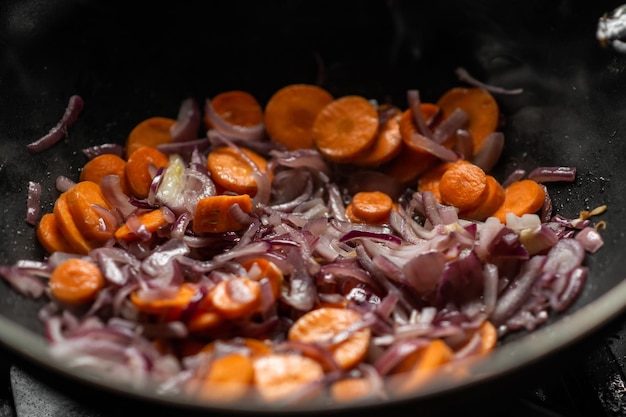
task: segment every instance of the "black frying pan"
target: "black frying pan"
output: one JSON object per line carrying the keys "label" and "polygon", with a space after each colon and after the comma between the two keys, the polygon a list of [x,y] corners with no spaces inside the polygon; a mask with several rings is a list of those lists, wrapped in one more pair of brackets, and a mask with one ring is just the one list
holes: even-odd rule
{"label": "black frying pan", "polygon": [[[555,209],[565,216],[576,216],[580,210],[607,204],[605,248],[586,260],[591,272],[583,295],[565,315],[558,316],[533,334],[512,336],[489,360],[475,368],[467,379],[444,383],[409,400],[426,410],[445,410],[451,396],[477,398],[525,371],[566,351],[616,317],[626,305],[623,218],[626,144],[622,127],[626,109],[626,56],[601,48],[594,35],[599,17],[620,3],[573,1],[445,1],[424,5],[408,1],[326,1],[222,2],[159,5],[153,2],[148,8],[118,8],[104,2],[77,0],[46,2],[11,0],[0,4],[0,231],[0,263],[11,263],[24,258],[40,258],[45,254],[36,242],[33,228],[25,223],[27,181],[39,181],[44,187],[42,210],[50,212],[55,195],[54,182],[58,174],[76,177],[85,160],[80,149],[105,142],[122,143],[130,129],[139,121],[154,114],[175,117],[180,102],[191,95],[200,101],[228,89],[249,90],[263,103],[280,87],[295,82],[320,83],[334,95],[359,94],[405,106],[405,90],[419,88],[423,100],[436,100],[446,89],[459,84],[453,70],[460,65],[485,82],[526,91],[518,96],[497,96],[505,119],[506,150],[495,172],[502,177],[514,169],[550,165],[574,165],[579,170],[576,183],[550,185]],[[202,406],[148,392],[128,390],[71,370],[48,359],[36,314],[41,303],[18,296],[6,285],[0,282],[0,343],[25,364],[74,383],[76,387],[86,384],[89,392],[190,410]],[[81,94],[86,107],[65,141],[40,154],[30,155],[25,146],[55,126],[71,94]],[[369,405],[367,409],[381,412],[402,402]],[[244,403],[234,408],[249,412]]]}

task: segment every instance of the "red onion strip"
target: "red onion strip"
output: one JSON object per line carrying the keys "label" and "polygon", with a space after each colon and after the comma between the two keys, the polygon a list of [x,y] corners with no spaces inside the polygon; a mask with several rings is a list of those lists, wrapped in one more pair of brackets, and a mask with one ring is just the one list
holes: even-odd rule
{"label": "red onion strip", "polygon": [[60,121],[45,135],[36,141],[27,145],[28,150],[32,153],[37,153],[49,148],[56,143],[67,134],[68,130],[75,122],[83,108],[84,102],[80,96],[76,95],[72,95],[69,100],[68,104]]}
{"label": "red onion strip", "polygon": [[27,195],[27,199],[26,222],[29,224],[34,225],[38,222],[40,215],[40,211],[41,185],[38,183],[33,181],[29,181]]}

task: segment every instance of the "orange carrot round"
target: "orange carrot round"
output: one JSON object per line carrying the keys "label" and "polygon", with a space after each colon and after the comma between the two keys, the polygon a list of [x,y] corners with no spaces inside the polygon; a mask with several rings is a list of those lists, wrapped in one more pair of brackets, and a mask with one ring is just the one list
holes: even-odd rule
{"label": "orange carrot round", "polygon": [[244,213],[250,213],[252,210],[252,201],[248,194],[240,195],[225,195],[211,196],[200,199],[197,204],[194,214],[192,228],[195,233],[219,233],[242,230],[246,225],[241,223],[239,219],[232,215],[230,208],[237,204]]}
{"label": "orange carrot round", "polygon": [[79,176],[80,181],[91,181],[99,185],[101,180],[104,176],[111,175],[117,175],[120,179],[120,183],[124,192],[128,195],[129,191],[126,182],[125,171],[126,161],[120,157],[114,154],[101,154],[88,161],[83,167]]}
{"label": "orange carrot round", "polygon": [[[289,340],[293,340],[314,343],[322,343],[327,342],[333,337],[361,320],[361,315],[354,310],[328,307],[323,307],[311,311],[303,315],[293,324],[288,333]],[[353,332],[344,340],[328,348],[338,364],[342,369],[351,369],[364,359],[368,352],[371,334],[369,328],[367,327]]]}
{"label": "orange carrot round", "polygon": [[89,242],[88,242],[82,234],[74,220],[67,201],[67,192],[63,192],[55,201],[53,211],[59,229],[64,237],[71,246],[74,253],[85,255],[96,246]]}
{"label": "orange carrot round", "polygon": [[486,90],[482,88],[471,88],[457,87],[449,90],[443,94],[437,102],[442,111],[444,119],[454,112],[457,108],[466,112],[469,119],[468,129],[472,136],[474,145],[474,155],[479,151],[485,137],[497,129],[499,121],[499,108],[497,103],[493,96]]}
{"label": "orange carrot round", "polygon": [[194,393],[204,400],[223,403],[231,403],[240,399],[249,393],[254,376],[254,371],[252,359],[245,355],[238,353],[231,353],[211,360],[208,365],[208,369],[204,373],[200,370],[200,375],[193,380],[188,388],[189,392]]}
{"label": "orange carrot round", "polygon": [[512,213],[518,216],[535,213],[542,208],[545,201],[545,190],[536,182],[529,179],[519,180],[508,185],[505,190],[505,198],[502,204],[491,216],[498,218],[502,223],[506,223],[506,217],[507,213]]}
{"label": "orange carrot round", "polygon": [[364,155],[354,162],[356,165],[373,167],[382,165],[390,161],[398,155],[402,148],[402,138],[400,133],[399,122],[401,117],[401,113],[399,109],[395,113],[380,125],[378,134],[373,146]]}
{"label": "orange carrot round", "polygon": [[264,118],[266,130],[270,139],[285,146],[289,150],[314,148],[314,142],[312,129],[315,118],[324,107],[333,101],[333,96],[325,90],[317,86],[305,84],[294,84],[283,87],[273,94],[265,107]]}
{"label": "orange carrot round", "polygon": [[126,164],[125,173],[128,185],[131,192],[135,197],[142,199],[148,197],[150,188],[153,178],[150,171],[150,167],[159,168],[167,167],[169,163],[169,157],[165,154],[153,147],[147,146],[142,146],[138,148],[129,156]]}
{"label": "orange carrot round", "polygon": [[63,262],[56,267],[52,273],[49,280],[49,287],[54,298],[63,303],[72,304],[82,304],[93,300],[97,294],[104,286],[104,278],[98,266],[91,262],[77,258],[73,258]]}
{"label": "orange carrot round", "polygon": [[[270,403],[286,399],[304,388],[309,384],[318,382],[323,378],[324,372],[321,364],[313,359],[293,353],[275,353],[257,358],[253,363],[254,371],[254,385],[257,391],[264,400]],[[315,392],[311,392],[310,395],[315,395]]]}
{"label": "orange carrot round", "polygon": [[349,217],[351,221],[359,223],[380,224],[387,222],[393,206],[393,201],[389,195],[379,191],[369,191],[367,192],[360,192],[354,195],[351,202],[346,208],[346,213]]}
{"label": "orange carrot round", "polygon": [[143,146],[155,147],[162,144],[171,143],[172,139],[170,131],[176,120],[172,118],[162,117],[150,117],[137,124],[131,131],[126,140],[125,154],[127,159],[134,151]]}
{"label": "orange carrot round", "polygon": [[189,303],[192,299],[195,293],[195,288],[189,284],[184,284],[179,287],[177,292],[172,297],[153,299],[150,297],[144,298],[140,290],[133,291],[130,295],[130,300],[135,307],[140,311],[145,313],[159,315],[176,314],[183,310]]}
{"label": "orange carrot round", "polygon": [[57,223],[56,216],[52,213],[47,213],[42,216],[37,226],[36,231],[39,243],[50,253],[61,252],[72,253],[74,250],[61,231]]}
{"label": "orange carrot round", "polygon": [[447,204],[457,207],[460,212],[472,210],[482,203],[486,197],[487,185],[487,176],[481,168],[475,165],[466,163],[455,163],[445,171],[440,180],[439,187],[442,201]]}
{"label": "orange carrot round", "polygon": [[[210,152],[207,158],[207,167],[215,183],[224,189],[230,191],[240,194],[248,194],[253,197],[257,194],[257,184],[253,175],[253,169],[250,165],[238,151],[228,146],[216,148]],[[240,148],[241,152],[245,154],[259,169],[263,173],[267,173],[267,161],[264,157],[249,149],[245,148]]]}
{"label": "orange carrot round", "polygon": [[105,242],[112,237],[117,225],[113,223],[102,215],[103,213],[94,206],[98,206],[105,210],[111,209],[110,204],[106,201],[98,184],[91,181],[82,181],[77,183],[66,192],[69,209],[76,225],[85,239],[92,242],[97,245]]}
{"label": "orange carrot round", "polygon": [[435,375],[439,367],[451,361],[453,357],[453,352],[449,346],[439,339],[435,339],[422,348],[411,354],[400,363],[394,370],[394,374],[398,376],[391,381],[393,394],[402,395],[407,394],[416,390],[423,386],[431,377]]}
{"label": "orange carrot round", "polygon": [[222,316],[227,319],[236,319],[245,317],[256,311],[260,304],[260,285],[258,282],[245,277],[240,277],[219,282],[211,291],[209,295],[213,308]]}
{"label": "orange carrot round", "polygon": [[[237,90],[222,92],[211,99],[211,105],[216,114],[230,124],[237,126],[250,127],[258,125],[263,122],[263,109],[255,97],[248,92]],[[209,119],[205,115],[205,123],[207,128],[213,127]]]}
{"label": "orange carrot round", "polygon": [[486,196],[483,202],[478,206],[472,210],[459,213],[461,217],[480,221],[484,220],[496,212],[505,200],[505,190],[497,180],[492,176],[488,175],[487,178],[487,187]]}
{"label": "orange carrot round", "polygon": [[335,162],[353,162],[365,153],[374,143],[376,139],[379,125],[379,121],[377,111],[369,101],[359,96],[346,96],[335,100],[324,107],[317,116],[313,125],[313,134],[314,142],[319,151],[328,159]]}
{"label": "orange carrot round", "polygon": [[[147,232],[154,233],[169,223],[168,219],[162,209],[156,209],[141,214],[139,217],[140,222],[145,228]],[[139,238],[127,224],[124,224],[114,232],[115,238],[120,241],[130,242]]]}

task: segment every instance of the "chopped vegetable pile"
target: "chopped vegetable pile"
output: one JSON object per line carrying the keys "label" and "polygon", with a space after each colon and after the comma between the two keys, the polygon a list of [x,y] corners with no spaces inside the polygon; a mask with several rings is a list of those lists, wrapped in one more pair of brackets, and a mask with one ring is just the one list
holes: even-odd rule
{"label": "chopped vegetable pile", "polygon": [[[523,329],[532,330],[571,305],[583,289],[587,276],[584,255],[599,250],[604,242],[590,218],[603,212],[604,206],[570,220],[552,212],[549,182],[575,180],[574,167],[538,167],[533,172],[515,171],[506,179],[491,175],[505,145],[495,93],[484,84],[452,88],[433,103],[422,102],[418,90],[407,91],[407,109],[355,95],[336,98],[319,86],[300,84],[282,87],[263,107],[251,93],[229,90],[207,100],[203,109],[194,99],[183,100],[177,118],[154,116],[136,125],[122,145],[108,143],[84,150],[87,160],[75,181],[71,175],[57,179],[58,196],[52,212],[39,215],[39,184],[30,182],[27,221],[36,226],[37,239],[50,255],[43,261],[24,261],[0,267],[0,275],[22,294],[50,299],[40,313],[52,355],[70,366],[91,369],[137,387],[155,384],[159,392],[187,395],[221,403],[233,403],[247,395],[262,403],[344,402],[409,395],[424,386],[439,367],[490,353],[505,334]],[[59,125],[28,148],[39,153],[56,142],[77,119],[84,103],[74,95]]]}

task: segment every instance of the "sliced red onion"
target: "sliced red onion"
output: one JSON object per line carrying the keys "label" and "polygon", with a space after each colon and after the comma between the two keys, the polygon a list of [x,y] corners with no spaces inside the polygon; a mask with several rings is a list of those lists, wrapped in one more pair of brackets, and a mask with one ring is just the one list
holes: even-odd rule
{"label": "sliced red onion", "polygon": [[41,209],[40,207],[41,189],[41,184],[30,180],[28,184],[27,199],[26,221],[28,224],[35,225],[39,221]]}
{"label": "sliced red onion", "polygon": [[443,274],[447,260],[446,256],[442,252],[434,251],[428,251],[410,259],[403,268],[406,284],[420,296],[423,298],[435,291]]}
{"label": "sliced red onion", "polygon": [[455,133],[455,138],[453,150],[463,159],[468,160],[472,160],[474,153],[474,147],[473,138],[469,130],[465,129],[458,129]]}
{"label": "sliced red onion", "polygon": [[428,138],[419,133],[413,132],[410,138],[410,146],[422,150],[431,154],[445,161],[453,162],[459,159],[458,155],[452,150],[447,148],[434,140]]}
{"label": "sliced red onion", "polygon": [[587,252],[596,253],[604,244],[602,236],[595,228],[588,226],[576,234],[575,239],[581,243]]}
{"label": "sliced red onion", "polygon": [[526,177],[527,172],[525,170],[521,169],[516,169],[503,181],[502,181],[501,185],[505,188],[514,182],[516,182]]}
{"label": "sliced red onion", "polygon": [[528,174],[528,178],[540,183],[553,182],[573,182],[576,177],[576,167],[561,166],[559,167],[539,167],[534,169]]}
{"label": "sliced red onion", "polygon": [[523,93],[523,88],[507,89],[502,87],[486,84],[473,77],[465,68],[458,67],[455,71],[460,80],[465,82],[475,87],[482,88],[492,93],[497,94],[504,94],[515,95]]}
{"label": "sliced red onion", "polygon": [[265,137],[265,128],[263,123],[250,127],[234,125],[228,122],[215,112],[210,99],[205,100],[205,115],[217,131],[229,137],[254,141],[260,140]]}
{"label": "sliced red onion", "polygon": [[188,98],[183,100],[180,106],[176,122],[170,127],[170,132],[173,142],[188,142],[197,139],[201,121],[201,117],[200,110],[196,101],[194,98]]}
{"label": "sliced red onion", "polygon": [[485,137],[481,146],[474,155],[472,159],[473,163],[481,168],[486,172],[490,172],[500,159],[504,146],[505,139],[502,132],[492,132]]}
{"label": "sliced red onion", "polygon": [[100,155],[105,154],[111,154],[122,157],[123,153],[123,146],[119,144],[113,143],[105,143],[82,149],[83,154],[90,160]]}
{"label": "sliced red onion", "polygon": [[23,295],[38,298],[42,296],[46,289],[46,285],[38,278],[30,274],[25,273],[18,268],[13,266],[0,266],[0,275],[19,293]]}
{"label": "sliced red onion", "polygon": [[442,144],[455,135],[458,130],[462,129],[466,129],[469,121],[469,117],[466,112],[458,108],[457,108],[445,119],[437,126],[433,132],[432,139],[436,144]]}
{"label": "sliced red onion", "polygon": [[125,219],[132,214],[138,208],[131,203],[129,198],[122,190],[121,182],[119,176],[115,175],[105,175],[100,182],[100,187],[106,201],[114,208],[118,210]]}
{"label": "sliced red onion", "polygon": [[339,239],[340,242],[345,242],[358,239],[372,239],[378,241],[386,242],[398,245],[402,244],[402,240],[396,236],[390,234],[382,233],[377,233],[360,230],[351,230]]}
{"label": "sliced red onion", "polygon": [[63,192],[67,191],[75,185],[76,183],[75,181],[65,176],[61,175],[58,175],[55,181],[55,187],[58,191],[63,193]]}
{"label": "sliced red onion", "polygon": [[313,149],[298,149],[300,150],[282,151],[275,151],[269,152],[272,158],[268,163],[268,170],[273,171],[279,166],[294,168],[306,168],[316,173],[322,173],[327,176],[330,175],[331,171],[328,164],[317,150]]}
{"label": "sliced red onion", "polygon": [[588,268],[580,266],[571,271],[567,280],[567,284],[565,288],[552,303],[552,308],[556,311],[561,312],[567,310],[576,300],[581,293],[585,285],[588,275]]}
{"label": "sliced red onion", "polygon": [[419,92],[418,90],[407,90],[407,101],[413,117],[414,122],[418,132],[422,135],[428,138],[432,138],[432,133],[425,120],[424,119],[423,114],[420,107],[421,103]]}
{"label": "sliced red onion", "polygon": [[160,144],[155,147],[162,152],[169,155],[174,154],[189,154],[196,150],[204,151],[210,147],[210,142],[205,138],[201,138],[184,141],[180,141],[168,143]]}
{"label": "sliced red onion", "polygon": [[58,142],[62,138],[67,135],[69,128],[74,124],[83,108],[84,102],[80,96],[76,95],[72,95],[70,98],[67,106],[62,117],[55,127],[54,127],[45,135],[36,141],[27,145],[28,150],[32,153],[37,153],[47,149]]}

